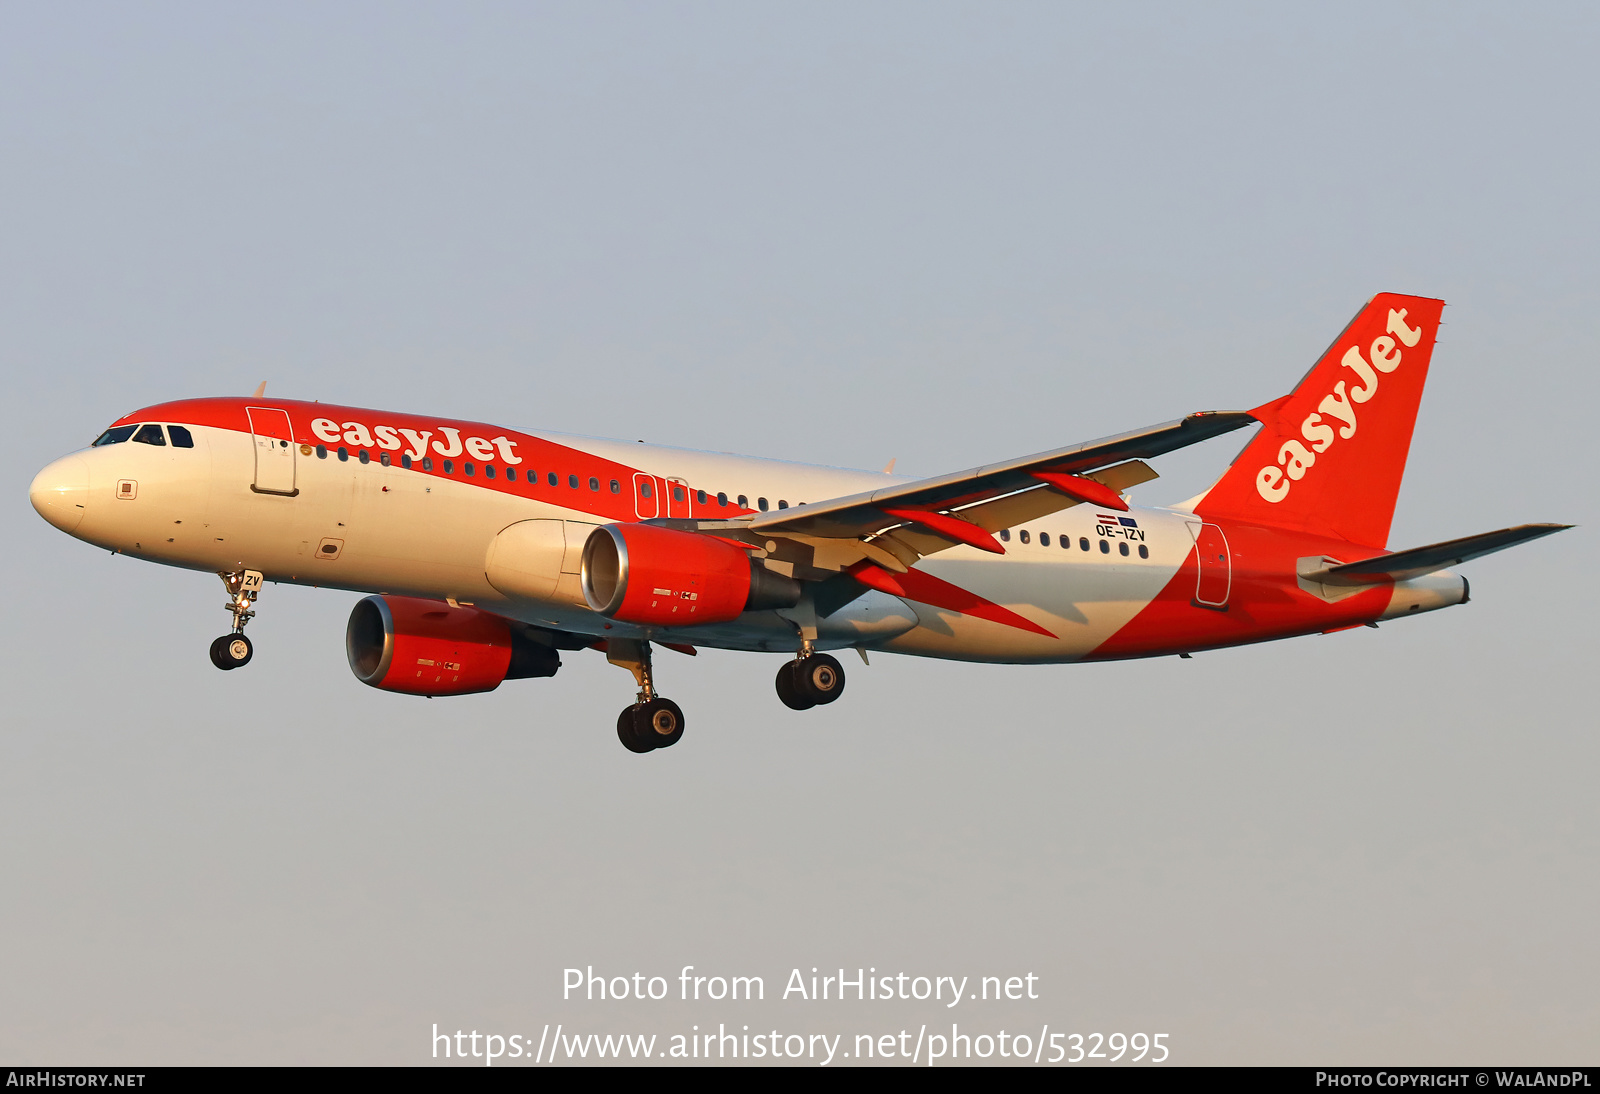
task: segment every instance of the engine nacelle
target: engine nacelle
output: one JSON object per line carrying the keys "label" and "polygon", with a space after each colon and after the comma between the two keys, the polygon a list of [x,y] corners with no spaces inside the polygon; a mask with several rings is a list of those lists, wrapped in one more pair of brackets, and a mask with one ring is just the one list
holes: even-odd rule
{"label": "engine nacelle", "polygon": [[354,675],[364,683],[382,690],[426,696],[458,695],[495,690],[503,680],[554,675],[561,665],[556,650],[527,638],[502,617],[471,608],[451,606],[440,601],[374,594],[356,603],[347,626],[347,656]]}
{"label": "engine nacelle", "polygon": [[581,587],[589,607],[601,614],[627,623],[680,627],[727,622],[748,610],[794,606],[802,595],[799,581],[768,571],[749,556],[747,551],[714,537],[642,524],[609,524],[596,529],[585,542],[581,568]]}

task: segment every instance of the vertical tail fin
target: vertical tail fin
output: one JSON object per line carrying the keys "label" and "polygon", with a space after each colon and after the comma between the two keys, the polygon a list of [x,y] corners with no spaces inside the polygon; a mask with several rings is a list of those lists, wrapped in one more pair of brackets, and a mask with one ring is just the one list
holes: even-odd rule
{"label": "vertical tail fin", "polygon": [[1195,508],[1202,516],[1225,517],[1333,536],[1376,548],[1386,544],[1444,301],[1381,293],[1363,308],[1291,394],[1251,411],[1263,427]]}

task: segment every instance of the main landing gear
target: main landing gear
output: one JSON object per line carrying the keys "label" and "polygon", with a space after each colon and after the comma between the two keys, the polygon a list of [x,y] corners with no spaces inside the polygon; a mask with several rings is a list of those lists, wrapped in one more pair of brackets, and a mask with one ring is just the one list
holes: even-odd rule
{"label": "main landing gear", "polygon": [[231,632],[214,640],[210,647],[210,659],[218,669],[229,670],[244,666],[253,657],[253,645],[243,632],[245,625],[257,613],[252,609],[264,581],[261,571],[245,570],[239,572],[219,574],[232,598],[224,607],[233,615],[233,628]]}
{"label": "main landing gear", "polygon": [[830,655],[811,652],[808,644],[797,658],[783,665],[776,676],[776,690],[782,702],[791,709],[803,710],[833,702],[842,694],[845,684],[845,673],[838,661]]}
{"label": "main landing gear", "polygon": [[684,716],[677,704],[654,694],[650,645],[647,640],[612,638],[607,643],[607,661],[632,671],[639,686],[638,701],[620,713],[617,724],[617,736],[625,748],[636,753],[645,753],[676,744],[682,737],[684,730]]}

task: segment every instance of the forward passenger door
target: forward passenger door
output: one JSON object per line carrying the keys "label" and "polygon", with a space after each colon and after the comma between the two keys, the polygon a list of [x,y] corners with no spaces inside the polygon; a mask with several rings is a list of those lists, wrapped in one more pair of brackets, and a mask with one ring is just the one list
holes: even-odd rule
{"label": "forward passenger door", "polygon": [[247,407],[246,411],[251,430],[254,453],[254,480],[250,488],[255,492],[260,493],[294,496],[298,493],[296,486],[295,446],[289,414],[284,410],[275,408]]}

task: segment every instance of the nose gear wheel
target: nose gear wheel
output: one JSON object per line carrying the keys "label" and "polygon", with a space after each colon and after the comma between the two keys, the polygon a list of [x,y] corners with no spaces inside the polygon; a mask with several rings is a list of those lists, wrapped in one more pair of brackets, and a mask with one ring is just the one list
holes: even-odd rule
{"label": "nose gear wheel", "polygon": [[253,646],[249,639],[240,632],[222,636],[213,641],[210,648],[210,657],[214,665],[220,669],[229,670],[243,666],[249,662],[253,655]]}

